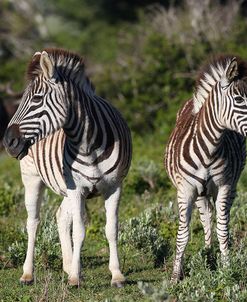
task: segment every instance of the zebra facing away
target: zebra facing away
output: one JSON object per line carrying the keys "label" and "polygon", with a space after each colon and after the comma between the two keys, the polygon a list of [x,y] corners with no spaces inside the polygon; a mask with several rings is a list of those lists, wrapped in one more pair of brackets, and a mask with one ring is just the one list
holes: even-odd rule
{"label": "zebra facing away", "polygon": [[169,176],[177,189],[177,194],[179,217],[179,226],[177,236],[176,253],[171,281],[176,282],[180,279],[182,267],[182,259],[189,236],[189,226],[193,203],[198,207],[201,221],[204,229],[206,248],[211,246],[211,223],[212,207],[210,201],[211,196],[215,202],[216,214],[216,230],[222,256],[223,263],[228,263],[228,228],[230,209],[236,193],[236,186],[245,162],[246,155],[245,140],[247,133],[247,64],[239,58],[231,56],[222,56],[216,58],[204,66],[198,78],[193,98],[186,102],[178,114],[175,128],[170,137],[166,148],[165,159],[165,166]]}
{"label": "zebra facing away", "polygon": [[[118,208],[122,182],[128,171],[131,159],[131,138],[129,129],[118,111],[104,99],[96,95],[92,85],[85,74],[83,60],[78,55],[59,49],[47,49],[35,54],[28,68],[28,74],[29,82],[26,88],[20,105],[9,124],[4,137],[4,144],[9,154],[20,160],[22,178],[25,189],[25,204],[28,215],[27,221],[28,245],[26,257],[23,268],[23,274],[20,280],[23,283],[31,283],[33,279],[34,246],[39,217],[41,200],[44,184],[64,198],[57,212],[57,221],[63,259],[63,269],[69,275],[68,279],[69,285],[79,285],[80,279],[80,253],[85,234],[85,228],[83,220],[85,200],[100,194],[105,198],[106,220],[106,225],[105,229],[110,251],[109,268],[112,274],[111,284],[118,287],[122,286],[125,280],[120,270],[119,265],[117,246],[118,220]],[[70,233],[72,228],[72,239]]]}

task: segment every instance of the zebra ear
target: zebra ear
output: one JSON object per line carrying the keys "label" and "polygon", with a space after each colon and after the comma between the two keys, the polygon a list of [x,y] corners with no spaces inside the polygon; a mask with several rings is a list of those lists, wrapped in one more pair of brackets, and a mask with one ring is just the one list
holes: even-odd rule
{"label": "zebra ear", "polygon": [[44,50],[41,54],[40,59],[40,65],[45,77],[48,79],[52,78],[54,71],[53,65],[49,57],[47,52],[45,51]]}
{"label": "zebra ear", "polygon": [[234,57],[231,61],[226,71],[226,77],[229,82],[231,82],[237,75],[238,77],[238,65],[236,59],[236,57]]}
{"label": "zebra ear", "polygon": [[36,56],[40,56],[41,54],[41,52],[35,52],[33,56],[33,60]]}

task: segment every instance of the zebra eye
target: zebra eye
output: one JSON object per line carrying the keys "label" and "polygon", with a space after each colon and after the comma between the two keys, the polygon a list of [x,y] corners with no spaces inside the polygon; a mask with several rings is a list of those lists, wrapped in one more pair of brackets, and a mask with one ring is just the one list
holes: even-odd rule
{"label": "zebra eye", "polygon": [[34,95],[32,98],[32,102],[36,103],[40,103],[43,99],[43,95]]}
{"label": "zebra eye", "polygon": [[233,99],[238,103],[240,103],[244,101],[244,98],[240,96],[237,96]]}

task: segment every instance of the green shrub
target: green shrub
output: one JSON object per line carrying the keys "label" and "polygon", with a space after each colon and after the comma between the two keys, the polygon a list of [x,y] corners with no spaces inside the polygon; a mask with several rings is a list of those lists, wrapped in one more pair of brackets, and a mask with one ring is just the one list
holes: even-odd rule
{"label": "green shrub", "polygon": [[9,256],[10,260],[15,266],[23,264],[25,259],[27,246],[27,237],[24,229],[21,230],[21,235],[19,234],[20,238],[21,236],[21,241],[19,237],[19,240],[14,242],[9,246],[8,251]]}
{"label": "green shrub", "polygon": [[[167,181],[168,179],[166,175],[165,170],[161,165],[153,160],[144,157],[137,160],[133,159],[131,167],[125,182],[125,187],[124,194],[132,195],[133,194],[137,194],[142,195],[146,190],[156,192],[161,189],[164,190],[168,189],[170,185]],[[137,154],[137,149],[136,152],[136,157],[138,157]],[[160,157],[162,158],[162,153]]]}
{"label": "green shrub", "polygon": [[17,205],[23,197],[23,190],[18,187],[13,188],[13,186],[9,183],[5,182],[0,188],[0,217],[9,215],[9,214],[13,207]]}
{"label": "green shrub", "polygon": [[[35,245],[35,261],[36,265],[40,267],[53,268],[61,268],[62,261],[61,258],[61,252],[55,216],[48,212],[45,216],[41,221],[40,226],[37,232],[37,237]],[[9,246],[9,256],[11,261],[16,265],[23,264],[26,255],[27,241],[27,237],[26,230],[22,228],[21,232],[20,239]]]}
{"label": "green shrub", "polygon": [[149,301],[160,302],[167,301],[167,302],[171,301],[175,301],[174,300],[167,292],[169,284],[170,283],[165,280],[164,280],[160,288],[158,288],[151,286],[147,283],[140,281],[138,282],[138,286],[144,296],[147,296],[149,299]]}
{"label": "green shrub", "polygon": [[[228,267],[223,267],[220,260],[217,261],[217,269],[213,270],[209,267],[203,251],[202,250],[195,254],[187,260],[187,265],[190,270],[189,276],[188,276],[182,281],[175,285],[170,283],[167,279],[167,275],[160,286],[156,287],[139,281],[139,287],[143,294],[148,297],[150,301],[173,301],[176,299],[179,301],[191,301],[195,302],[204,301],[246,301],[247,295],[247,286],[245,281],[247,276],[246,269],[247,260],[246,243],[242,242],[237,249],[232,252],[230,264]],[[220,259],[220,253],[216,257]]]}
{"label": "green shrub", "polygon": [[162,213],[162,207],[155,206],[157,207],[150,208],[144,211],[140,216],[131,218],[126,222],[121,225],[119,240],[120,244],[126,248],[133,248],[141,251],[148,256],[152,257],[156,265],[158,265],[164,262],[164,257],[167,253],[168,245],[160,235],[158,231],[158,227]]}

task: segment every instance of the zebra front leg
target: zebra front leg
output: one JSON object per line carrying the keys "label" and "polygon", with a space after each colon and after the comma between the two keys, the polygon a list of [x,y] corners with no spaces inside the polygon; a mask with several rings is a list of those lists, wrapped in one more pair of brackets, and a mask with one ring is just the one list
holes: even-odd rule
{"label": "zebra front leg", "polygon": [[69,272],[69,277],[68,281],[69,285],[74,286],[80,286],[80,274],[81,268],[80,255],[81,249],[85,236],[85,227],[83,218],[84,214],[83,212],[85,208],[85,196],[81,196],[81,191],[77,190],[74,191],[68,190],[68,197],[70,200],[70,205],[72,217],[73,226],[72,227],[72,233],[73,249],[71,265]]}
{"label": "zebra front leg", "polygon": [[203,226],[205,238],[205,246],[206,248],[210,248],[211,247],[212,235],[212,227],[211,223],[212,211],[212,206],[209,200],[204,196],[199,196],[196,201],[196,205],[199,211],[200,217],[201,222]]}
{"label": "zebra front leg", "polygon": [[109,261],[109,269],[111,272],[112,276],[111,285],[113,286],[120,287],[124,286],[125,278],[120,270],[118,255],[117,243],[118,233],[118,208],[121,192],[121,187],[119,186],[112,192],[105,194],[106,223],[105,230],[106,235],[109,245],[110,256]]}
{"label": "zebra front leg", "polygon": [[180,192],[178,192],[178,199],[179,221],[179,226],[177,235],[176,246],[176,253],[171,280],[171,282],[176,283],[180,280],[182,268],[182,261],[185,249],[187,245],[189,238],[189,225],[191,217],[192,208],[192,204],[193,200],[192,196],[187,196],[184,194]]}
{"label": "zebra front leg", "polygon": [[44,186],[39,176],[30,175],[32,176],[22,175],[22,179],[25,189],[25,204],[27,212],[28,217],[27,218],[27,222],[26,226],[28,235],[28,244],[26,256],[25,261],[23,267],[23,274],[21,278],[20,277],[20,282],[24,284],[29,284],[33,282],[33,271],[34,253],[36,233],[40,218],[39,216],[40,212],[40,207],[42,196]]}
{"label": "zebra front leg", "polygon": [[223,187],[219,189],[218,195],[216,201],[217,228],[216,231],[222,257],[222,259],[223,265],[227,265],[229,262],[229,231],[228,226],[230,218],[230,210],[232,203],[233,198],[234,200],[235,194],[230,193],[228,186],[227,187]]}
{"label": "zebra front leg", "polygon": [[71,205],[71,201],[66,197],[65,197],[62,202],[56,214],[59,236],[61,245],[63,262],[63,270],[68,274],[70,274],[71,263],[72,259],[72,254],[71,233],[72,220]]}

